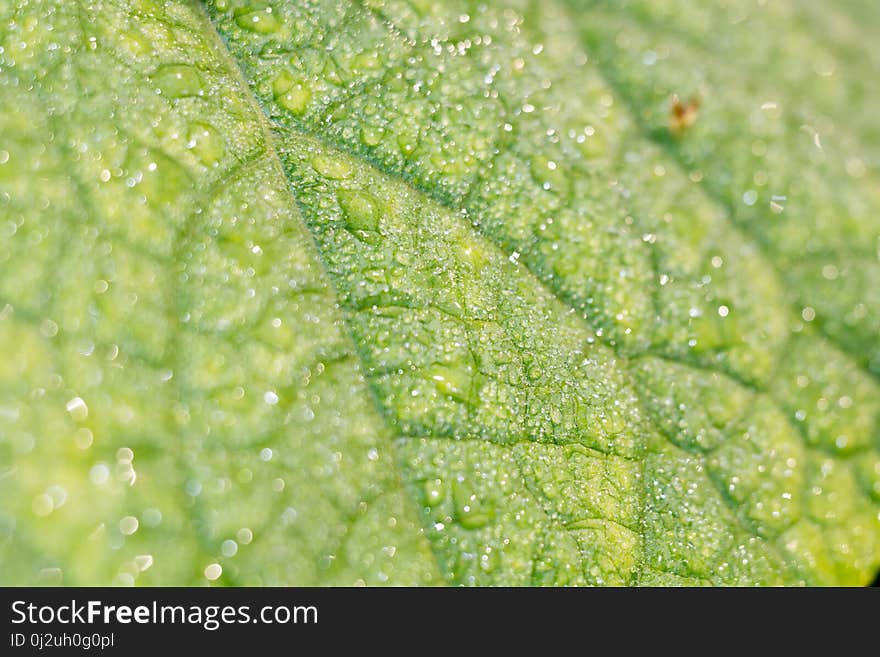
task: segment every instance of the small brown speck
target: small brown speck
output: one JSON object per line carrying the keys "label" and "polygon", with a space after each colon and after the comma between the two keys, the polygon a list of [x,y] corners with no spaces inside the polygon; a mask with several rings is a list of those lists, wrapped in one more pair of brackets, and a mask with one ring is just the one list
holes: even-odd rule
{"label": "small brown speck", "polygon": [[696,121],[700,102],[696,96],[690,98],[686,103],[682,103],[678,95],[674,95],[671,100],[669,126],[670,131],[674,136],[679,136]]}

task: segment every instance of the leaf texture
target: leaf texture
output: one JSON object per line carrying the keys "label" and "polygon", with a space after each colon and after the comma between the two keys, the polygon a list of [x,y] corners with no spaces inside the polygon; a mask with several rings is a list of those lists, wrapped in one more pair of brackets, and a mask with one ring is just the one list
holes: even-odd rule
{"label": "leaf texture", "polygon": [[[0,345],[0,580],[5,583],[130,584],[861,584],[880,566],[880,371],[878,367],[878,136],[870,114],[880,103],[868,83],[879,64],[868,45],[876,11],[857,2],[801,12],[795,3],[703,5],[668,2],[209,2],[102,1],[93,3],[17,2],[0,11],[0,220]],[[675,136],[669,130],[669,96],[699,97],[697,121]]]}

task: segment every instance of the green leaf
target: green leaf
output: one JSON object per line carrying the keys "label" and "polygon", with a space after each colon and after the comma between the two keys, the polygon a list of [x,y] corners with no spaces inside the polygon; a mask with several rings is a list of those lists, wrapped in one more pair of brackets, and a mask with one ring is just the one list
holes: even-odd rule
{"label": "green leaf", "polygon": [[[102,0],[90,3],[14,1],[0,12],[0,582],[86,584],[862,584],[880,567],[880,223],[877,58],[870,38],[880,19],[875,8],[857,0],[804,10],[799,3],[562,2],[340,1],[290,2]],[[694,124],[672,134],[668,116],[671,95],[701,100]]]}

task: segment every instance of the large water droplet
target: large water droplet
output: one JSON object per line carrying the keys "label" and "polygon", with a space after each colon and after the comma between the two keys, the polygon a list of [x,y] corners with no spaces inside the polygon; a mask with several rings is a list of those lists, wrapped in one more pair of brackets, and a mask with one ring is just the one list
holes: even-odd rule
{"label": "large water droplet", "polygon": [[162,94],[170,98],[177,98],[202,95],[203,91],[201,78],[199,72],[192,66],[180,64],[160,66],[151,78]]}
{"label": "large water droplet", "polygon": [[305,112],[312,97],[312,92],[310,87],[306,81],[296,77],[287,71],[283,71],[273,80],[273,94],[276,101],[280,106],[298,116]]}
{"label": "large water droplet", "polygon": [[344,159],[324,154],[317,154],[311,160],[311,164],[315,171],[326,178],[336,180],[340,180],[348,178],[352,174],[351,166]]}
{"label": "large water droplet", "polygon": [[281,22],[276,12],[271,6],[258,5],[237,8],[234,12],[234,17],[236,24],[246,30],[262,34],[270,34],[279,30],[281,26]]}
{"label": "large water droplet", "polygon": [[464,481],[456,481],[453,485],[453,497],[455,505],[455,518],[465,529],[478,529],[489,523],[494,513],[494,509],[490,502],[481,498],[475,490]]}
{"label": "large water droplet", "polygon": [[345,190],[338,192],[337,197],[345,219],[346,228],[353,231],[377,231],[379,226],[379,219],[376,200],[367,193]]}
{"label": "large water droplet", "polygon": [[203,122],[195,122],[190,125],[187,135],[187,148],[191,149],[201,163],[207,166],[216,166],[224,156],[226,148],[225,141],[220,133],[213,127]]}

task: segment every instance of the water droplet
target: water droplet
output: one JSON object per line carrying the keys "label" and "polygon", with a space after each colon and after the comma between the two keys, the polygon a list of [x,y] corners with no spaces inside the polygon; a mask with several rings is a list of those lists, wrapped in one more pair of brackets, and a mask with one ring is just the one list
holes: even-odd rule
{"label": "water droplet", "polygon": [[44,319],[40,325],[40,332],[44,337],[51,338],[57,335],[59,328],[57,323],[50,319]]}
{"label": "water droplet", "polygon": [[148,527],[156,527],[162,522],[162,514],[160,510],[155,508],[149,508],[144,510],[142,517],[144,525]]}
{"label": "water droplet", "polygon": [[217,563],[212,563],[207,566],[204,570],[204,577],[210,581],[214,581],[218,579],[222,574],[223,570],[221,565]]}
{"label": "water droplet", "polygon": [[74,397],[66,403],[66,410],[74,421],[79,422],[85,421],[88,417],[88,407],[83,399],[79,397]]}
{"label": "water droplet", "polygon": [[109,480],[110,474],[110,470],[106,464],[98,463],[91,468],[89,472],[89,480],[96,485],[104,485]]}
{"label": "water droplet", "polygon": [[221,551],[224,556],[228,557],[232,557],[236,555],[238,551],[238,545],[235,540],[228,539],[223,542],[221,546]]}
{"label": "water droplet", "polygon": [[360,137],[362,143],[366,146],[372,147],[378,145],[381,141],[385,131],[380,128],[368,126],[364,126],[361,130]]}
{"label": "water droplet", "polygon": [[47,586],[60,586],[63,581],[63,572],[61,568],[55,567],[51,567],[49,568],[44,568],[40,570],[37,576],[40,585]]}
{"label": "water droplet", "polygon": [[186,145],[205,166],[216,166],[222,159],[226,150],[225,140],[219,132],[213,126],[200,122],[195,122],[189,125]]}
{"label": "water droplet", "polygon": [[307,81],[296,77],[287,71],[283,71],[273,80],[273,96],[279,105],[298,116],[304,114],[307,109],[312,97],[312,91]]}
{"label": "water droplet", "polygon": [[470,369],[467,365],[458,363],[447,365],[436,365],[431,368],[431,378],[438,391],[445,395],[452,397],[464,402],[469,402],[471,383],[472,379]]}
{"label": "water droplet", "polygon": [[236,533],[236,537],[238,542],[244,545],[247,545],[251,543],[253,539],[253,535],[252,531],[248,528],[240,528]]}
{"label": "water droplet", "polygon": [[56,484],[51,486],[46,490],[46,494],[52,499],[53,505],[53,510],[60,508],[66,503],[67,497],[67,491],[61,486]]}
{"label": "water droplet", "polygon": [[139,522],[137,518],[133,516],[125,516],[119,522],[119,526],[120,532],[124,535],[132,535],[138,530]]}
{"label": "water droplet", "polygon": [[54,504],[52,498],[46,493],[35,496],[32,502],[32,510],[35,515],[42,517],[48,516],[54,509]]}
{"label": "water droplet", "polygon": [[336,180],[342,180],[348,178],[352,174],[351,166],[344,159],[324,154],[317,154],[311,160],[311,164],[315,171],[326,178]]}
{"label": "water droplet", "polygon": [[192,66],[180,64],[160,66],[152,78],[162,95],[172,98],[178,98],[202,95],[203,91],[201,78],[199,72]]}
{"label": "water droplet", "polygon": [[442,479],[433,479],[425,482],[424,489],[426,500],[429,506],[435,506],[443,501],[446,495],[446,486]]}
{"label": "water droplet", "polygon": [[119,33],[119,47],[130,56],[146,56],[153,53],[153,48],[149,39],[142,33],[134,29],[124,30]]}
{"label": "water droplet", "polygon": [[864,161],[859,157],[851,157],[846,160],[845,167],[846,173],[851,177],[856,178],[860,178],[864,176],[867,170],[867,167]]}
{"label": "water droplet", "polygon": [[783,195],[772,195],[770,202],[770,207],[771,211],[775,214],[781,214],[784,210],[784,204],[787,199],[787,197]]}
{"label": "water droplet", "polygon": [[457,521],[466,529],[477,529],[489,523],[494,510],[486,501],[481,499],[464,481],[455,481],[453,485],[453,498],[455,505],[455,513]]}
{"label": "water droplet", "polygon": [[134,560],[137,567],[140,572],[144,572],[153,566],[154,560],[152,555],[146,554],[148,555],[140,555],[136,556]]}
{"label": "water droplet", "polygon": [[281,23],[276,13],[271,6],[254,7],[246,6],[237,8],[234,12],[234,19],[237,25],[246,30],[257,33],[264,34],[268,34],[279,31]]}
{"label": "water droplet", "polygon": [[88,449],[93,443],[93,434],[88,428],[79,428],[74,434],[73,439],[76,447],[82,450]]}
{"label": "water droplet", "polygon": [[351,231],[377,231],[379,227],[379,220],[376,201],[371,195],[361,192],[342,190],[336,195],[344,216],[346,228]]}
{"label": "water droplet", "polygon": [[836,280],[839,275],[839,270],[834,264],[828,264],[822,267],[822,276],[827,280]]}

